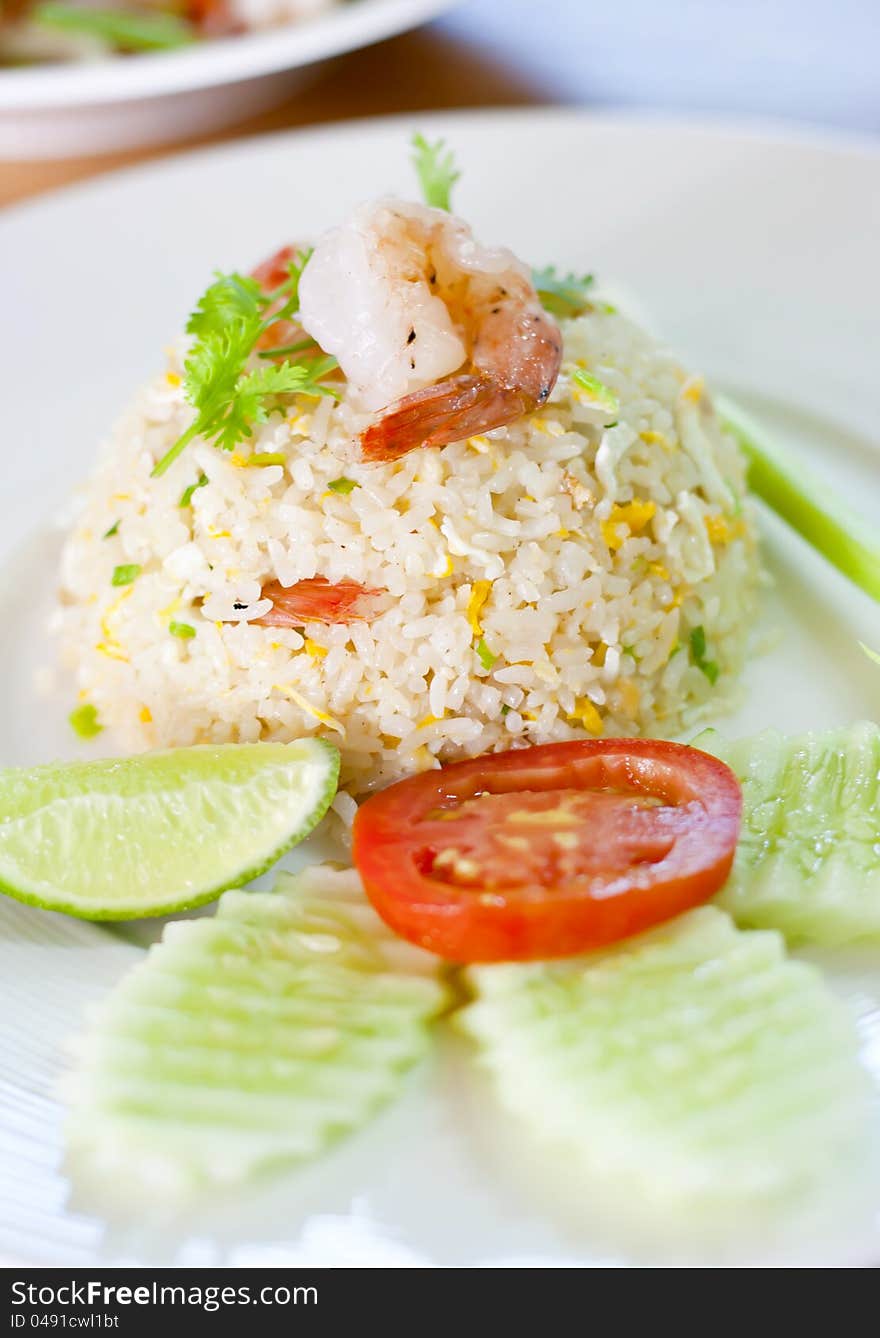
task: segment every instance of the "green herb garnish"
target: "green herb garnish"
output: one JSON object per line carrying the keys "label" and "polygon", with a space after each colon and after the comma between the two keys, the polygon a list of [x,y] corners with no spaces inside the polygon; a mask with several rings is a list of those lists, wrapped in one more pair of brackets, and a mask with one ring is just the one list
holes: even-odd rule
{"label": "green herb garnish", "polygon": [[481,663],[485,669],[491,670],[499,657],[491,652],[484,639],[481,638],[475,645],[475,651]]}
{"label": "green herb garnish", "polygon": [[184,386],[186,398],[197,411],[196,419],[152,470],[152,477],[162,476],[197,435],[227,452],[252,435],[254,426],[266,422],[271,413],[283,411],[285,399],[300,393],[338,397],[337,389],[324,385],[322,380],[339,366],[335,359],[324,355],[296,362],[286,361],[248,371],[247,365],[261,336],[277,322],[289,320],[298,310],[300,278],[311,252],[296,255],[288,264],[288,278],[271,293],[265,293],[255,280],[233,273],[219,274],[201,297],[186,327],[196,338],[185,364]]}
{"label": "green herb garnish", "polygon": [[59,3],[47,3],[39,6],[29,14],[29,20],[39,26],[70,34],[94,36],[121,51],[135,52],[175,49],[195,42],[196,35],[192,26],[183,19],[169,13],[139,13],[115,9],[81,8]]}
{"label": "green herb garnish", "polygon": [[319,347],[315,341],[310,338],[289,344],[260,350],[258,356],[263,359],[275,359],[308,352],[319,352]]}
{"label": "green herb garnish", "polygon": [[207,485],[209,481],[205,474],[201,474],[198,480],[185,489],[178,504],[181,509],[190,506],[193,495],[196,490]]}
{"label": "green herb garnish", "polygon": [[102,539],[105,540],[117,534],[119,529],[120,521],[118,520],[103,534]]}
{"label": "green herb garnish", "polygon": [[203,293],[187,322],[186,331],[201,339],[212,334],[221,334],[231,325],[239,321],[259,326],[265,306],[265,295],[258,281],[248,276],[243,276],[234,271],[226,274],[217,271],[214,282]]}
{"label": "green herb garnish", "polygon": [[359,486],[356,482],[344,476],[328,482],[327,487],[329,491],[345,496],[349,495],[355,488]]}
{"label": "green herb garnish", "polygon": [[115,587],[121,587],[130,585],[135,581],[141,572],[142,568],[139,564],[123,564],[115,567],[111,578],[111,585]]}
{"label": "green herb garnish", "polygon": [[74,709],[68,717],[70,725],[79,737],[85,740],[92,739],[102,732],[103,728],[99,720],[96,708],[91,704],[82,704]]}
{"label": "green herb garnish", "polygon": [[286,464],[287,457],[283,452],[273,453],[261,453],[257,452],[250,456],[246,462],[248,467],[267,467],[277,465],[282,466]]}
{"label": "green herb garnish", "polygon": [[865,643],[859,642],[859,646],[866,656],[876,664],[880,665],[880,652],[874,650],[866,645]]}
{"label": "green herb garnish", "polygon": [[589,310],[591,304],[588,297],[588,291],[594,283],[594,276],[590,274],[578,275],[571,273],[557,275],[555,265],[532,271],[532,282],[545,309],[557,317],[570,318],[580,315]]}
{"label": "green herb garnish", "polygon": [[[619,400],[615,393],[600,380],[584,369],[576,369],[572,376],[573,381],[589,395],[591,402],[608,413],[618,413],[620,406]],[[610,425],[616,426],[616,423]]]}
{"label": "green herb garnish", "polygon": [[500,712],[502,718],[507,716],[510,712],[512,708],[505,703],[501,705]]}
{"label": "green herb garnish", "polygon": [[171,635],[185,640],[194,638],[196,635],[196,631],[194,627],[188,623],[171,620],[169,623],[168,630]]}
{"label": "green herb garnish", "polygon": [[413,155],[412,161],[418,176],[424,199],[427,205],[449,211],[451,207],[451,192],[454,185],[460,178],[461,172],[457,169],[452,151],[447,149],[443,138],[430,145],[421,134],[415,134],[412,139]]}
{"label": "green herb garnish", "polygon": [[711,684],[715,684],[719,675],[719,668],[717,662],[706,659],[706,652],[707,646],[704,628],[700,624],[692,629],[690,636],[690,654],[691,662],[704,674]]}
{"label": "green herb garnish", "polygon": [[[310,365],[287,363],[262,367],[252,372],[237,375],[227,400],[218,411],[212,411],[213,397],[208,400],[211,422],[201,431],[221,449],[231,451],[243,440],[251,436],[253,426],[267,421],[270,414],[282,409],[278,399],[300,393],[337,393],[319,385],[320,378],[335,369],[337,365],[335,358],[323,357]],[[210,398],[214,396],[209,377],[207,392]]]}

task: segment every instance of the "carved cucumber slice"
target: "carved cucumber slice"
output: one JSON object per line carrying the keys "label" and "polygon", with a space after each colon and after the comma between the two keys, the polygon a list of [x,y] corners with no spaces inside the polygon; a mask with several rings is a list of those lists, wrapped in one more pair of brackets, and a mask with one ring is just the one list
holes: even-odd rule
{"label": "carved cucumber slice", "polygon": [[866,1114],[865,1079],[856,1057],[856,1038],[846,1013],[811,966],[786,960],[780,935],[738,931],[724,912],[705,906],[606,953],[559,963],[471,968],[468,977],[477,999],[460,1014],[460,1025],[478,1044],[503,1106],[555,1146],[568,1179],[581,1172],[586,1187],[659,1212],[746,1209],[810,1186],[821,1168],[847,1152]]}
{"label": "carved cucumber slice", "polygon": [[202,1184],[236,1182],[271,1163],[301,1161],[319,1155],[335,1138],[358,1127],[400,1090],[405,1074],[430,1048],[428,1022],[444,1005],[445,993],[436,976],[437,960],[393,937],[365,900],[356,873],[319,866],[296,876],[283,875],[272,894],[226,893],[214,917],[170,924],[163,939],[108,997],[78,1048],[78,1063],[66,1086],[71,1105],[68,1132],[74,1174],[174,1198]]}
{"label": "carved cucumber slice", "polygon": [[733,769],[742,784],[744,800],[743,824],[732,875],[717,901],[743,925],[778,928],[790,941],[835,946],[863,940],[880,941],[880,729],[873,723],[861,723],[845,729],[787,737],[773,731],[732,743],[713,731],[705,731],[694,745],[721,758]]}

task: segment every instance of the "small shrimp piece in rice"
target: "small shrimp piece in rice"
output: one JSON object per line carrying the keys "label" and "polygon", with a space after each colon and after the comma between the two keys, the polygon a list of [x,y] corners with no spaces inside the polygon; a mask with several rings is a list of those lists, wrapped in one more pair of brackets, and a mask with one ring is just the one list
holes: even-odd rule
{"label": "small shrimp piece in rice", "polygon": [[300,282],[301,325],[327,352],[335,355],[349,383],[349,394],[362,410],[386,412],[364,432],[361,443],[365,459],[388,462],[420,446],[439,446],[506,425],[544,403],[555,385],[562,358],[561,332],[542,307],[525,266],[507,249],[479,245],[466,223],[444,211],[393,199],[360,207],[349,222],[328,232],[318,243]]}
{"label": "small shrimp piece in rice", "polygon": [[307,622],[320,622],[328,624],[362,621],[369,622],[382,611],[381,591],[369,588],[350,579],[331,584],[325,577],[318,577],[302,580],[289,587],[284,587],[276,580],[263,587],[260,598],[272,600],[273,608],[254,621],[256,625],[268,627],[298,627]]}

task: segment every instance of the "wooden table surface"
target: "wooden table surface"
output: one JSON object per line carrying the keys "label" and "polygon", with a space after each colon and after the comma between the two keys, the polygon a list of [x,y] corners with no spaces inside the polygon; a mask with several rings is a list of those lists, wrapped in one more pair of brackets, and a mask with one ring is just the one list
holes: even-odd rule
{"label": "wooden table surface", "polygon": [[214,135],[169,146],[113,153],[96,157],[0,163],[0,206],[68,183],[136,162],[202,145],[275,130],[362,116],[462,107],[541,104],[553,101],[548,92],[492,60],[489,55],[430,26],[337,59],[325,67],[318,79],[275,110]]}

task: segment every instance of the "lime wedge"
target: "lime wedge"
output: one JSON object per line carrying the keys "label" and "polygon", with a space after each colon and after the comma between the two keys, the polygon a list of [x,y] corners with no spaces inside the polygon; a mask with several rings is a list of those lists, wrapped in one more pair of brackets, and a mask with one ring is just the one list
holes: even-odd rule
{"label": "lime wedge", "polygon": [[203,746],[145,754],[122,760],[103,760],[0,772],[0,890],[22,901],[87,919],[125,919],[166,914],[211,901],[224,889],[242,885],[268,868],[289,848],[307,836],[326,811],[337,789],[339,752],[324,741],[309,739],[291,743]]}
{"label": "lime wedge", "polygon": [[366,900],[357,873],[320,865],[279,878],[273,893],[230,892],[222,897],[215,915],[169,924],[162,939],[99,1006],[75,1049],[75,1065],[66,1078],[68,1165],[78,1185],[124,1199],[129,1211],[136,1200],[180,1201],[205,1188],[232,1185],[270,1166],[301,1163],[317,1156],[340,1137],[360,1127],[404,1089],[406,1072],[426,1057],[431,1047],[430,1022],[448,1002],[437,958],[394,937]]}

